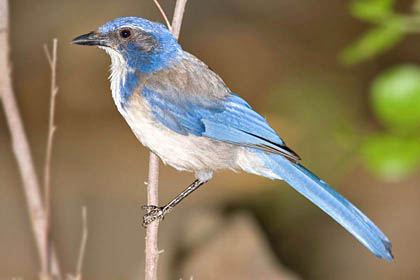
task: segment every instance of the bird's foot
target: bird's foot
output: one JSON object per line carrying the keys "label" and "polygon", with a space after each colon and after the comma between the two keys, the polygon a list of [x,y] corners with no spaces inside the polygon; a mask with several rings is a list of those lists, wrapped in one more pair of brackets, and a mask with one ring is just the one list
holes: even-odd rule
{"label": "bird's foot", "polygon": [[145,205],[141,207],[147,211],[147,212],[143,217],[143,221],[142,226],[146,227],[151,223],[156,220],[159,219],[163,220],[165,215],[169,213],[172,209],[172,207],[167,206],[161,207],[153,205]]}

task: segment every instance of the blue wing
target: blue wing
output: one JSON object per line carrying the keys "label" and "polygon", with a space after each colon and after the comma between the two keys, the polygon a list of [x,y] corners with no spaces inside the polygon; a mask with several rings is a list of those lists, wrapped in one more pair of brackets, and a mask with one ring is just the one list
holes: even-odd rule
{"label": "blue wing", "polygon": [[224,99],[218,99],[200,95],[179,93],[174,90],[173,92],[160,92],[145,86],[142,90],[142,95],[148,102],[155,117],[164,125],[174,131],[183,135],[189,134],[206,137],[226,142],[255,148],[273,153],[283,154],[288,158],[295,161],[301,159],[293,151],[286,147],[285,143],[269,125],[265,119],[253,110],[249,104],[237,95],[233,94]]}

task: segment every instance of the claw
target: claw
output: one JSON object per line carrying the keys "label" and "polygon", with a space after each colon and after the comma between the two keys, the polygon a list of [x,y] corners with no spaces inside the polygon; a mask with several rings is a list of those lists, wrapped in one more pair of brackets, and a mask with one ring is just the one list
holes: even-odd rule
{"label": "claw", "polygon": [[142,222],[143,227],[147,227],[149,224],[158,219],[159,219],[163,220],[164,216],[172,209],[169,207],[161,207],[153,205],[145,205],[141,208],[147,210],[147,212],[143,217],[143,224]]}

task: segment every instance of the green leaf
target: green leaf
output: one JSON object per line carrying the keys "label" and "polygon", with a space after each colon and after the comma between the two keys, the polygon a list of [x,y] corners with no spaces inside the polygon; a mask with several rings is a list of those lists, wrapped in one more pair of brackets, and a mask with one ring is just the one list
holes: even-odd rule
{"label": "green leaf", "polygon": [[419,131],[420,125],[420,67],[412,64],[407,64],[394,67],[381,73],[372,83],[371,96],[371,104],[374,112],[378,119],[384,124],[395,131],[402,132],[406,134],[412,132]]}
{"label": "green leaf", "polygon": [[415,137],[410,138],[393,136],[394,135],[382,134],[375,134],[368,137],[364,142],[361,149],[361,156],[366,167],[372,172],[382,179],[389,181],[398,181],[415,172],[418,168],[420,164],[420,139]]}
{"label": "green leaf", "polygon": [[350,8],[350,12],[353,16],[362,20],[371,21],[376,22],[385,18],[393,14],[393,8],[395,0],[356,0],[351,3]]}
{"label": "green leaf", "polygon": [[373,57],[386,51],[390,49],[403,39],[405,34],[404,21],[397,19],[391,21],[386,24],[376,27],[370,30],[366,33],[357,41],[348,47],[344,49],[340,56],[340,60],[345,64],[354,64]]}

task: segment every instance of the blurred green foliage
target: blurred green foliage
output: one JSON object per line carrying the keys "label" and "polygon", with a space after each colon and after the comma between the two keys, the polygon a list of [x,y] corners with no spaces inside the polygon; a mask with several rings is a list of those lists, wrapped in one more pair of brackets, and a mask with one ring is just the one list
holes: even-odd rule
{"label": "blurred green foliage", "polygon": [[374,56],[384,52],[390,49],[403,39],[405,34],[404,27],[404,23],[400,20],[394,19],[380,26],[375,27],[367,31],[361,38],[351,45],[344,50],[341,55],[341,61],[345,64],[353,64],[370,58]]}
{"label": "blurred green foliage", "polygon": [[395,0],[356,0],[351,3],[350,8],[350,13],[355,17],[359,19],[369,21],[376,22],[391,16],[393,15],[393,7],[395,3]]}
{"label": "blurred green foliage", "polygon": [[362,157],[367,168],[385,180],[390,180],[394,181],[399,180],[414,172],[420,164],[420,133],[418,128],[420,127],[420,67],[413,65],[400,65],[392,68],[381,73],[372,83],[371,96],[371,105],[376,117],[386,126],[387,132],[369,135],[362,144],[361,153]]}
{"label": "blurred green foliage", "polygon": [[[393,67],[377,75],[372,84],[370,94],[370,104],[375,116],[385,127],[386,131],[367,135],[361,145],[361,156],[366,167],[382,179],[396,181],[404,178],[417,170],[420,164],[420,67],[413,64],[406,64]],[[412,14],[400,14],[395,11],[396,0],[353,0],[350,5],[350,12],[354,17],[375,25],[341,53],[340,58],[343,63],[349,65],[363,61],[381,54],[390,49],[403,39],[408,33],[420,31],[420,0],[413,1]]]}
{"label": "blurred green foliage", "polygon": [[381,122],[394,131],[401,131],[409,133],[420,128],[420,67],[413,65],[402,65],[390,69],[382,73],[373,81],[371,97],[371,103],[376,116]]}
{"label": "blurred green foliage", "polygon": [[374,25],[369,30],[353,43],[342,51],[340,55],[340,60],[345,64],[354,64],[368,59],[385,52],[393,47],[403,39],[408,33],[417,33],[420,29],[420,0],[413,1],[412,14],[403,14],[397,13],[394,9],[396,0],[353,0],[350,5],[350,13],[356,18]]}
{"label": "blurred green foliage", "polygon": [[371,171],[385,180],[390,181],[397,181],[416,171],[420,162],[420,142],[418,137],[407,137],[397,136],[386,133],[377,133],[368,136],[362,146],[361,155],[367,168]]}

